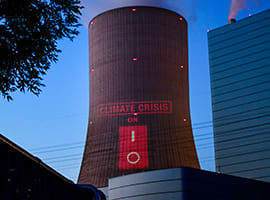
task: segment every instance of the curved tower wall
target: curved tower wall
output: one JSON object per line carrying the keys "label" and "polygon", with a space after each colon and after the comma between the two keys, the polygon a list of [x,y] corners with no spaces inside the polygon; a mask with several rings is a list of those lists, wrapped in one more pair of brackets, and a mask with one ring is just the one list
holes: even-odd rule
{"label": "curved tower wall", "polygon": [[108,178],[148,170],[181,167],[188,167],[199,168],[199,164],[194,143],[190,119],[189,102],[188,69],[187,22],[183,17],[169,10],[152,7],[126,7],[108,11],[97,16],[89,24],[90,111],[87,139],[80,173],[78,182],[92,184],[98,187],[105,187],[108,183]]}

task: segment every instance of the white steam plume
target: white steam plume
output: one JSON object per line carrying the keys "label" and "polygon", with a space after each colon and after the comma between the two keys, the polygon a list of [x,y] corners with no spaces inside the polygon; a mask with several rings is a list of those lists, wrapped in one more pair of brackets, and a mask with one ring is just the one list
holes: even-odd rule
{"label": "white steam plume", "polygon": [[252,1],[256,3],[257,6],[258,4],[258,0],[231,0],[230,11],[228,18],[229,21],[237,16],[238,12],[244,8],[244,7],[248,9],[250,8],[247,5],[248,2]]}
{"label": "white steam plume", "polygon": [[128,6],[153,6],[165,8],[176,12],[180,14],[190,21],[196,21],[197,15],[196,17],[195,6],[195,0],[81,0],[83,6],[85,7],[82,12],[83,13],[82,18],[83,24],[87,26],[90,20],[97,15],[105,11],[116,8]]}

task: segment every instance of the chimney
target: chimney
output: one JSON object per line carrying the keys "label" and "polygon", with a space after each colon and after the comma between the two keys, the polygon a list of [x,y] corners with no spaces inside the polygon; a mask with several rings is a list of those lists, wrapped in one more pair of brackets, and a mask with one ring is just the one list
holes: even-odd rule
{"label": "chimney", "polygon": [[229,24],[235,23],[236,21],[236,19],[235,18],[231,18],[229,21]]}

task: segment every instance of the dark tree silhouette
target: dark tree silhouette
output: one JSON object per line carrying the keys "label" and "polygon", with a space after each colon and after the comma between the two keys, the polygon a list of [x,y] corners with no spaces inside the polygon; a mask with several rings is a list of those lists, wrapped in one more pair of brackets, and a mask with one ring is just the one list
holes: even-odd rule
{"label": "dark tree silhouette", "polygon": [[28,91],[36,95],[39,95],[41,91],[41,87],[44,86],[42,76],[44,76],[52,63],[57,61],[57,56],[60,51],[57,47],[57,40],[64,38],[69,38],[71,41],[78,34],[79,18],[81,14],[80,9],[81,9],[80,0],[0,0],[0,92],[2,96],[8,100],[12,100],[11,93],[17,90],[23,92]]}

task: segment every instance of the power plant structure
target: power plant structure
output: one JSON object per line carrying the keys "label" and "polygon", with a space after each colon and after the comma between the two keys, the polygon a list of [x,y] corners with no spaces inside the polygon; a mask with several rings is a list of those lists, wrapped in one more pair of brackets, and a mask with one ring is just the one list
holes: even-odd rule
{"label": "power plant structure", "polygon": [[184,17],[174,12],[162,8],[141,6],[112,9],[95,17],[89,24],[89,54],[90,86],[90,104],[89,121],[86,144],[78,182],[81,184],[90,183],[98,187],[107,187],[109,178],[145,171],[181,167],[200,168],[194,143],[190,118],[189,101],[188,58],[188,44],[187,23]]}
{"label": "power plant structure", "polygon": [[270,148],[269,150],[270,142],[270,114],[270,30],[270,9],[263,12],[248,17],[231,24],[226,25],[212,30],[208,33],[208,38],[210,69],[211,86],[212,96],[213,119],[214,141],[215,146],[216,168],[218,172],[268,182],[270,182]]}
{"label": "power plant structure", "polygon": [[[269,44],[269,32],[270,14],[269,10],[249,18],[209,32],[210,65],[214,114],[214,124],[217,167],[224,173],[218,173],[201,170],[199,164],[193,138],[189,108],[188,67],[187,21],[177,13],[161,8],[136,6],[113,9],[101,14],[94,18],[89,25],[90,59],[90,110],[87,137],[78,184],[64,177],[39,159],[0,134],[0,153],[2,160],[0,166],[0,199],[48,199],[143,200],[195,200],[234,200],[239,199],[252,200],[256,199],[269,200],[270,188],[269,176],[269,142],[266,137],[269,117],[265,111],[269,111],[269,90],[264,88],[269,82]],[[260,104],[247,102],[253,94],[258,95],[253,99]],[[235,104],[239,98],[241,105]],[[236,169],[241,172],[228,171]],[[252,56],[247,54],[251,50]],[[232,39],[230,33],[234,33]]]}

